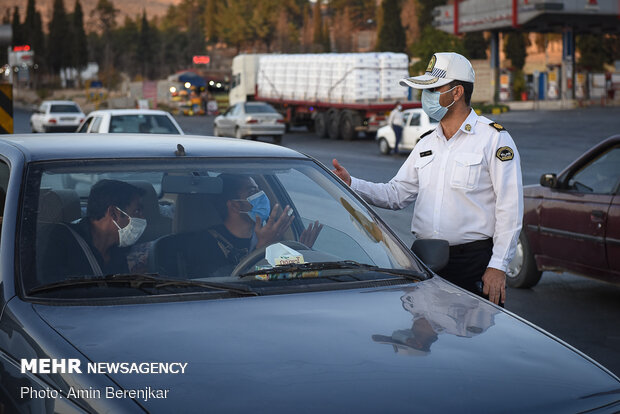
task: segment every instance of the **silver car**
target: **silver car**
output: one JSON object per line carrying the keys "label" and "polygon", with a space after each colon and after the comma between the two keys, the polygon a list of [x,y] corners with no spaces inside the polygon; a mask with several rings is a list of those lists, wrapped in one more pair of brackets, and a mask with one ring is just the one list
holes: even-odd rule
{"label": "silver car", "polygon": [[248,138],[255,139],[259,136],[269,136],[273,137],[274,142],[279,144],[285,131],[285,121],[282,115],[275,110],[271,105],[261,102],[242,102],[232,106],[222,115],[217,116],[214,121],[214,136],[235,137],[241,139]]}

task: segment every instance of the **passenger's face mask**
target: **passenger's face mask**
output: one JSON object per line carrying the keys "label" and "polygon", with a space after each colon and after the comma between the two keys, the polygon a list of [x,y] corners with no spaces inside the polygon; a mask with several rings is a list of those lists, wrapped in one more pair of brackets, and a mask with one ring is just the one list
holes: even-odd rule
{"label": "passenger's face mask", "polygon": [[430,118],[440,121],[444,117],[448,110],[456,101],[452,100],[454,101],[446,107],[441,106],[439,102],[441,94],[447,93],[453,90],[456,86],[444,92],[432,92],[426,88],[422,92],[421,103],[422,101],[422,107],[425,112]]}
{"label": "passenger's face mask", "polygon": [[113,220],[118,229],[119,237],[119,247],[125,247],[130,246],[136,243],[143,233],[147,225],[146,219],[138,218],[134,218],[130,216],[122,210],[120,208],[116,207],[119,211],[129,218],[129,224],[123,228],[120,227],[117,222]]}
{"label": "passenger's face mask", "polygon": [[269,217],[271,209],[269,200],[264,191],[259,191],[259,192],[250,196],[243,201],[247,201],[252,207],[250,211],[246,212],[252,221],[256,221],[256,214],[260,217],[262,221],[266,221]]}

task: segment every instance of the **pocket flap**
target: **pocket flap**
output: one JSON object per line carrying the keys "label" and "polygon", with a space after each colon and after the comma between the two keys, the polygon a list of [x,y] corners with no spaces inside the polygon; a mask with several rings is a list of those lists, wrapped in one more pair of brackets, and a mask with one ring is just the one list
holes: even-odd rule
{"label": "pocket flap", "polygon": [[482,162],[483,154],[475,153],[458,153],[460,154],[455,154],[454,158],[457,163],[468,166],[471,165],[476,165],[481,163]]}
{"label": "pocket flap", "polygon": [[433,160],[435,155],[433,154],[427,156],[418,158],[415,163],[415,167],[417,168],[421,168],[427,165]]}

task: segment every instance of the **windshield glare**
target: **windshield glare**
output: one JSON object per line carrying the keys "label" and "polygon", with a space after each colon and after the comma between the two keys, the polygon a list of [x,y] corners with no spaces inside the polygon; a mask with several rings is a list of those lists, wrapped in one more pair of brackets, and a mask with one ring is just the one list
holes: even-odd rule
{"label": "windshield glare", "polygon": [[[348,261],[385,268],[422,271],[407,250],[363,205],[317,164],[308,160],[214,159],[196,160],[176,160],[158,161],[129,160],[72,163],[52,162],[33,164],[28,172],[20,239],[20,269],[25,290],[71,280],[109,274],[156,274],[160,277],[178,280],[227,281],[245,282],[244,273],[298,263],[326,263]],[[146,228],[142,230],[141,219],[146,219]]]}

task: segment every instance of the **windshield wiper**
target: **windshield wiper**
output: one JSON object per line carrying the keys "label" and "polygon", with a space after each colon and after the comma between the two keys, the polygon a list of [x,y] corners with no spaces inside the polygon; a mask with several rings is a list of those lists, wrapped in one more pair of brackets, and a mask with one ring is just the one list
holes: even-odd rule
{"label": "windshield wiper", "polygon": [[283,278],[293,278],[304,277],[304,272],[319,272],[312,277],[321,277],[320,271],[325,270],[350,269],[382,273],[392,274],[405,277],[419,281],[429,278],[424,274],[410,269],[404,269],[384,268],[373,265],[365,264],[350,260],[330,262],[320,262],[297,264],[292,265],[278,266],[271,268],[258,270],[241,274],[240,277],[266,275],[279,275],[290,274],[290,277]]}
{"label": "windshield wiper", "polygon": [[36,287],[30,290],[27,294],[33,294],[52,291],[60,289],[93,285],[116,286],[128,285],[133,288],[140,289],[147,287],[156,288],[156,289],[168,287],[202,287],[212,289],[225,291],[242,295],[257,296],[260,294],[244,285],[214,282],[191,280],[182,280],[158,277],[158,274],[136,274],[128,273],[126,274],[114,274],[101,277],[94,277],[71,279],[61,281]]}

